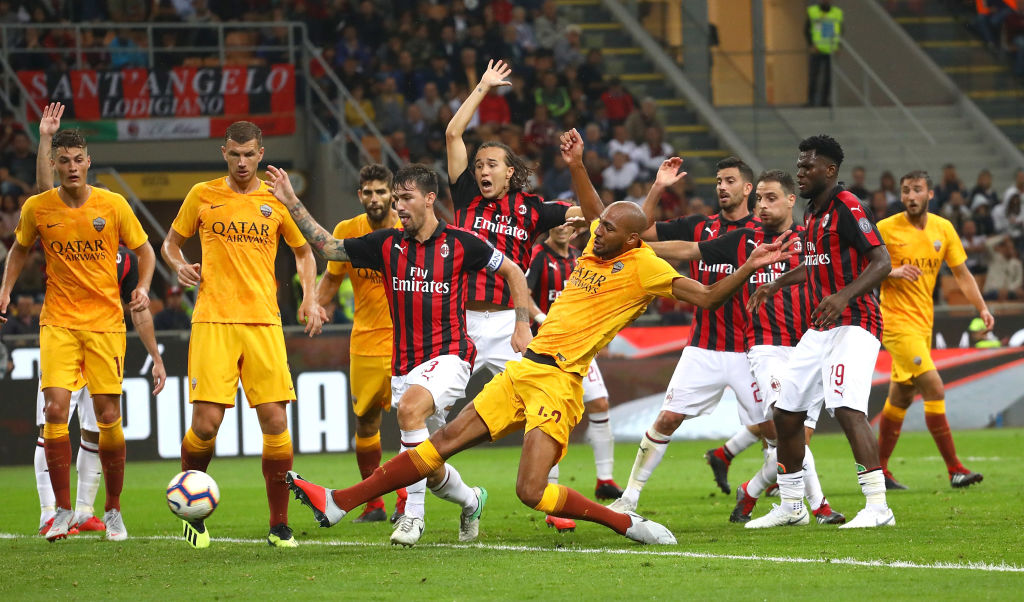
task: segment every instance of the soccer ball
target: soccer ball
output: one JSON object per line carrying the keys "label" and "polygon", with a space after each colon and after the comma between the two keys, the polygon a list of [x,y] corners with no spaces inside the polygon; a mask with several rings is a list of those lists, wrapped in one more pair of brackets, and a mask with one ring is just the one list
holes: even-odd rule
{"label": "soccer ball", "polygon": [[171,511],[181,519],[191,521],[204,519],[211,515],[218,505],[220,497],[219,489],[213,478],[205,472],[193,470],[188,470],[175,475],[168,485],[166,495],[167,502]]}

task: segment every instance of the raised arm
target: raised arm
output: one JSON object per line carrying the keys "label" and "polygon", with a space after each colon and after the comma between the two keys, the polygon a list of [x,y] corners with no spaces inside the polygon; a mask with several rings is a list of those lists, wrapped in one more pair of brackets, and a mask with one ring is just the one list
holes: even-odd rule
{"label": "raised arm", "polygon": [[[648,231],[643,232],[647,236],[652,230],[657,218],[657,209],[664,190],[673,185],[688,174],[680,169],[684,161],[679,157],[672,157],[662,162],[654,182],[646,197],[642,208],[648,220]],[[646,240],[657,240],[656,231],[653,235],[642,237]]]}
{"label": "raised arm", "polygon": [[326,311],[317,302],[317,296],[314,290],[316,283],[316,262],[309,244],[305,244],[299,247],[292,249],[295,256],[296,266],[303,294],[303,298],[298,311],[298,318],[300,322],[305,324],[305,332],[311,337],[321,333],[323,324],[326,320]]}
{"label": "raised arm", "polygon": [[502,277],[509,286],[511,296],[514,306],[516,319],[515,328],[511,341],[512,347],[515,351],[520,353],[524,352],[532,339],[532,333],[530,329],[530,307],[531,299],[525,276],[521,269],[512,261],[506,257],[496,272],[497,275]]}
{"label": "raised arm", "polygon": [[793,254],[792,246],[795,239],[790,237],[773,243],[759,245],[750,255],[745,263],[727,277],[709,287],[689,278],[677,278],[673,283],[673,296],[682,301],[690,303],[706,309],[716,309],[722,305],[737,291],[746,284],[750,276],[763,266],[786,260]]}
{"label": "raised arm", "polygon": [[341,240],[334,238],[332,234],[315,221],[295,194],[285,170],[267,165],[268,187],[272,193],[289,211],[296,225],[309,243],[313,251],[325,259],[332,261],[349,261],[349,257]]}
{"label": "raised arm", "polygon": [[589,222],[599,218],[605,207],[590,179],[583,161],[583,152],[584,148],[583,139],[575,128],[560,135],[560,150],[562,157],[568,165],[584,219]]}
{"label": "raised arm", "polygon": [[658,256],[669,261],[691,261],[701,259],[701,254],[698,242],[687,241],[653,241],[648,243]]}
{"label": "raised arm", "polygon": [[501,60],[496,61],[490,60],[487,68],[480,80],[454,115],[446,128],[446,143],[448,158],[448,169],[449,181],[454,183],[468,166],[468,154],[463,137],[466,128],[483,99],[492,88],[512,85],[507,79],[511,72],[511,68]]}
{"label": "raised arm", "polygon": [[974,277],[970,272],[965,263],[962,263],[954,267],[950,268],[960,289],[965,295],[970,303],[975,307],[986,326],[990,331],[994,326],[994,319],[987,306],[978,287],[977,282]]}
{"label": "raised arm", "polygon": [[61,119],[65,106],[58,102],[54,102],[46,106],[43,111],[39,126],[39,142],[37,150],[36,169],[36,183],[37,191],[41,193],[53,188],[53,169],[50,162],[52,138],[59,131]]}
{"label": "raised arm", "polygon": [[135,329],[152,360],[153,395],[157,395],[163,390],[166,379],[166,371],[156,340],[152,312],[147,308],[140,311],[129,311]]}

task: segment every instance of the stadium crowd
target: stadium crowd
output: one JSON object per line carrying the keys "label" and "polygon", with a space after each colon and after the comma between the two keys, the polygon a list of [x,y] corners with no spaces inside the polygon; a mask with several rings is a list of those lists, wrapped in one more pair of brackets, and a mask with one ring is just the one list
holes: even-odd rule
{"label": "stadium crowd", "polygon": [[[115,30],[101,25],[83,30],[84,68],[101,69],[147,65],[150,41],[144,29],[131,29],[133,22],[207,23],[241,21],[296,21],[304,23],[311,41],[322,51],[309,70],[327,90],[334,88],[325,64],[352,94],[348,102],[334,96],[347,127],[362,136],[371,120],[404,162],[425,162],[442,175],[446,173],[445,128],[492,57],[501,57],[513,66],[511,86],[489,93],[466,130],[468,144],[497,139],[534,163],[531,187],[549,199],[572,197],[570,172],[557,150],[558,133],[579,127],[587,146],[585,165],[604,202],[626,199],[641,204],[662,160],[677,154],[685,158],[686,149],[675,149],[665,141],[666,125],[653,98],[638,98],[604,68],[601,49],[581,46],[581,28],[567,21],[552,0],[455,2],[287,0],[96,0],[39,2],[0,0],[0,23],[117,22],[126,26]],[[973,188],[964,184],[953,165],[946,165],[936,183],[931,210],[952,220],[967,250],[970,269],[982,283],[986,298],[1002,301],[1024,299],[1024,274],[1019,256],[1024,247],[1024,220],[1021,215],[1024,169],[1019,170],[1013,183],[994,182],[987,169],[978,174]],[[13,236],[21,204],[35,191],[35,152],[22,124],[5,111],[0,122],[0,262]],[[10,61],[16,69],[68,70],[77,66],[67,30],[28,29],[12,43],[19,49],[48,48],[50,53],[11,53]],[[286,28],[226,30],[225,64],[270,64],[288,59],[280,49],[289,35]],[[219,64],[219,54],[174,50],[217,45],[207,29],[173,29],[155,35],[154,61],[156,68]],[[4,333],[36,332],[45,279],[42,251],[36,249],[16,288],[16,318],[5,325]],[[863,168],[853,167],[848,186],[880,219],[901,210],[896,173],[880,173],[876,189]],[[715,213],[718,199],[702,200],[686,178],[664,191],[660,204],[661,218]],[[173,284],[163,290],[167,315],[154,311],[157,328],[187,326],[189,314],[183,291]],[[690,323],[693,309],[667,300],[653,309],[664,323]],[[341,304],[334,320],[343,321],[352,314]],[[291,295],[283,294],[284,306],[295,305]],[[294,322],[294,306],[282,312]]]}

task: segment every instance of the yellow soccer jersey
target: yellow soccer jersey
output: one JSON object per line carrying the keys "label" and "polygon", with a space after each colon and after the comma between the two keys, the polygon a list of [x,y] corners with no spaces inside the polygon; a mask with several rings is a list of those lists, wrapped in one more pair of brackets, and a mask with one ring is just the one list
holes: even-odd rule
{"label": "yellow soccer jersey", "polygon": [[260,182],[258,189],[248,194],[237,193],[230,189],[225,177],[195,185],[187,195],[171,227],[186,239],[199,232],[202,249],[201,280],[192,322],[256,324],[281,324],[274,265],[279,237],[283,235],[289,247],[301,247],[306,241],[286,209],[268,190],[265,182]]}
{"label": "yellow soccer jersey", "polygon": [[591,227],[591,239],[568,279],[562,293],[552,305],[536,336],[528,347],[531,351],[553,357],[564,371],[585,375],[596,353],[611,341],[617,333],[645,311],[649,303],[657,296],[672,297],[672,284],[675,279],[683,277],[663,259],[657,257],[651,248],[645,244],[608,260],[602,260],[593,254],[593,232],[599,222],[594,221]]}
{"label": "yellow soccer jersey", "polygon": [[881,285],[881,307],[885,331],[931,335],[933,325],[934,311],[932,294],[943,260],[952,268],[961,264],[966,260],[966,254],[959,237],[951,223],[940,215],[928,214],[925,228],[921,230],[912,225],[904,212],[879,221],[877,226],[888,249],[894,267],[912,263],[923,271],[915,283],[904,279],[886,278]]}
{"label": "yellow soccer jersey", "polygon": [[[350,341],[350,350],[357,355],[366,356],[392,356],[393,328],[389,306],[380,271],[364,268],[353,268],[350,262],[329,261],[326,270],[333,275],[347,275],[352,281],[355,303],[353,326]],[[360,237],[373,231],[365,213],[355,217],[338,223],[333,232],[334,237],[340,239]],[[396,218],[392,228],[401,228],[401,222]]]}
{"label": "yellow soccer jersey", "polygon": [[130,249],[138,248],[149,239],[127,201],[119,194],[93,187],[87,200],[81,207],[73,208],[66,205],[59,196],[59,187],[29,198],[23,207],[16,231],[16,239],[22,246],[31,247],[37,237],[41,238],[46,260],[47,285],[39,324],[96,332],[125,332],[124,316],[119,289],[117,254],[119,239]]}

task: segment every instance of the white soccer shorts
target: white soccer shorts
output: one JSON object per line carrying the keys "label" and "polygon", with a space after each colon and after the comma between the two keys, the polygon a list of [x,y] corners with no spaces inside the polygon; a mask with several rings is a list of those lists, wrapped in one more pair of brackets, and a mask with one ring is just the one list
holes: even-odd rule
{"label": "white soccer shorts", "polygon": [[515,311],[510,309],[498,311],[482,311],[466,310],[467,332],[478,352],[472,369],[473,375],[485,368],[495,375],[503,371],[507,362],[521,359],[521,355],[513,350],[511,344],[511,338],[515,330]]}
{"label": "white soccer shorts", "polygon": [[[98,428],[92,398],[87,386],[71,393],[68,415],[68,425],[77,408],[80,429],[98,433]],[[40,388],[37,395],[36,418],[37,426],[43,426],[45,422],[44,408],[45,404],[44,394]]]}
{"label": "white soccer shorts", "polygon": [[808,411],[824,402],[824,406],[832,416],[836,407],[844,407],[867,413],[872,378],[880,345],[879,340],[862,327],[844,325],[825,331],[807,330],[790,356],[789,371],[782,387],[782,394],[776,407],[793,412]]}
{"label": "white soccer shorts", "polygon": [[738,412],[741,423],[746,426],[760,424],[768,419],[767,404],[757,394],[757,385],[752,376],[746,353],[713,351],[688,345],[683,351],[671,378],[661,410],[685,415],[687,419],[712,413],[717,406],[726,387],[731,387],[738,400]]}
{"label": "white soccer shorts", "polygon": [[583,396],[583,402],[586,403],[602,398],[608,398],[608,392],[601,373],[595,360],[590,363],[588,374],[582,378]]}
{"label": "white soccer shorts", "polygon": [[[767,418],[772,418],[772,409],[781,396],[782,385],[789,368],[790,357],[794,348],[786,346],[757,345],[750,348],[747,353],[752,375],[757,383],[759,393],[767,407]],[[815,429],[822,404],[818,403],[808,410],[804,423],[807,428]]]}
{"label": "white soccer shorts", "polygon": [[406,375],[391,377],[392,403],[396,409],[400,404],[402,395],[413,385],[418,385],[428,390],[433,399],[435,410],[434,414],[427,418],[427,428],[432,433],[445,424],[448,413],[453,405],[465,395],[465,390],[471,375],[471,367],[469,363],[454,355],[445,355],[428,360],[417,366]]}

